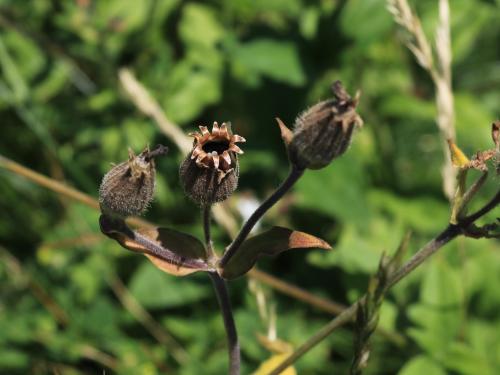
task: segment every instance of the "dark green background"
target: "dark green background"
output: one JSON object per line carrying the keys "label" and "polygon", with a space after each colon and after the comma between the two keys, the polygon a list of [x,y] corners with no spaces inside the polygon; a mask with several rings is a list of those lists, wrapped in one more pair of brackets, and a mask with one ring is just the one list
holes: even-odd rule
{"label": "dark green background", "polygon": [[[443,159],[437,127],[433,83],[404,46],[403,37],[381,0],[321,1],[291,0],[147,1],[121,0],[39,1],[0,0],[0,153],[41,173],[49,175],[94,196],[110,163],[126,159],[128,145],[139,152],[146,144],[167,144],[172,154],[158,162],[157,195],[146,219],[201,237],[199,210],[183,196],[178,180],[178,165],[184,156],[130,101],[119,86],[118,69],[128,66],[159,102],[169,118],[188,132],[213,121],[231,121],[236,132],[247,139],[241,159],[240,187],[230,203],[235,209],[241,192],[262,200],[287,173],[287,160],[274,118],[279,115],[289,126],[300,111],[328,96],[331,82],[340,78],[350,92],[363,91],[359,111],[366,122],[347,154],[321,171],[308,171],[289,197],[267,216],[261,226],[283,225],[320,236],[333,244],[334,251],[295,251],[260,263],[260,268],[319,295],[347,304],[363,293],[383,251],[393,252],[406,230],[412,229],[411,253],[446,226],[450,210],[442,192],[440,171]],[[223,374],[227,365],[225,336],[217,304],[205,274],[178,279],[155,270],[144,257],[128,253],[110,240],[99,236],[96,211],[61,197],[1,169],[0,174],[0,243],[22,262],[24,272],[50,293],[70,318],[63,330],[32,294],[23,279],[10,277],[4,262],[0,263],[0,374],[103,374],[103,366],[81,356],[81,345],[89,344],[117,358],[119,374],[159,374],[157,363],[164,363],[175,374]],[[372,356],[366,374],[500,374],[500,249],[498,241],[457,239],[391,292],[382,309],[380,325],[407,338],[401,346],[380,335],[374,336]],[[453,80],[458,144],[468,154],[491,147],[489,126],[500,113],[499,1],[453,0],[452,5]],[[246,279],[241,278],[229,284],[242,344],[243,374],[252,373],[270,354],[257,342],[256,333],[266,333]],[[331,318],[328,314],[268,289],[268,302],[276,304],[279,337],[297,347]],[[115,271],[145,308],[183,345],[191,357],[189,363],[179,367],[166,347],[160,346],[117,300],[106,280]],[[345,374],[352,358],[352,333],[349,328],[338,331],[296,364],[299,374]],[[433,41],[437,16],[437,1],[413,1],[428,36]],[[215,229],[216,246],[220,250],[230,240],[221,229]],[[498,187],[498,177],[493,177],[475,207]],[[59,242],[82,237],[94,239],[89,245]]]}

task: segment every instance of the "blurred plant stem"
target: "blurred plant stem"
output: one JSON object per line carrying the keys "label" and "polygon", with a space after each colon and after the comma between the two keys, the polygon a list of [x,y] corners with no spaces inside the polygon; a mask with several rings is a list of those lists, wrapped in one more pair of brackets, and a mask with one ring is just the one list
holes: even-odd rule
{"label": "blurred plant stem", "polygon": [[[412,272],[427,259],[449,242],[461,234],[467,235],[475,221],[486,214],[500,204],[500,189],[491,200],[479,210],[463,219],[456,224],[449,224],[443,231],[415,253],[406,263],[393,273],[386,284],[388,290]],[[345,310],[310,338],[272,371],[268,375],[277,375],[279,374],[326,338],[335,330],[341,326],[353,320],[356,316],[359,307],[366,303],[366,295],[365,295]]]}
{"label": "blurred plant stem", "polygon": [[[23,166],[1,155],[0,156],[0,168],[3,168],[17,175],[22,176],[35,183],[41,186],[86,205],[97,210],[99,209],[99,205],[96,199],[71,187]],[[344,306],[338,303],[316,296],[305,290],[285,281],[275,277],[263,271],[254,268],[247,273],[248,277],[254,278],[279,291],[284,294],[308,304],[328,313],[336,315],[343,311]],[[396,332],[390,332],[379,328],[378,332],[383,335],[397,345],[402,346],[406,341],[404,337]],[[129,224],[136,227],[154,227],[154,224],[142,219],[135,217],[130,217],[125,221]]]}
{"label": "blurred plant stem", "polygon": [[[0,246],[0,258],[5,265],[8,274],[12,280],[28,288],[34,296],[50,314],[55,321],[62,327],[66,327],[71,323],[68,315],[64,310],[39,283],[34,280],[30,273],[25,271],[20,261],[6,249]],[[118,369],[118,362],[116,358],[88,344],[83,344],[79,346],[79,354],[85,358],[93,361],[114,371]],[[42,342],[43,346],[47,344],[43,339],[34,337],[34,339]]]}
{"label": "blurred plant stem", "polygon": [[116,274],[112,273],[108,278],[107,281],[113,292],[128,312],[139,322],[143,325],[146,329],[159,343],[168,348],[173,358],[180,364],[185,364],[193,360],[177,340],[158,323],[149,313],[134,297],[129,291],[120,278]]}
{"label": "blurred plant stem", "polygon": [[[192,148],[192,140],[187,136],[183,132],[178,125],[170,121],[156,100],[151,96],[146,87],[139,82],[130,70],[123,68],[118,73],[120,83],[136,107],[142,112],[153,119],[161,131],[166,136],[177,146],[181,153],[186,154],[190,152]],[[220,204],[213,207],[213,213],[216,220],[227,232],[230,236],[234,236],[237,232],[238,225],[233,216],[224,208],[224,204]]]}
{"label": "blurred plant stem", "polygon": [[[158,323],[153,318],[138,302],[128,290],[125,286],[120,278],[115,274],[111,274],[108,279],[108,283],[114,293],[125,308],[137,321],[143,325],[146,329],[159,343],[168,347],[174,359],[180,364],[184,364],[192,360],[182,346]],[[30,273],[25,271],[21,262],[6,249],[0,246],[0,259],[7,266],[6,268],[13,281],[25,284],[35,297],[51,315],[57,323],[63,327],[67,327],[70,323],[68,315],[64,310],[39,283],[34,280]],[[81,352],[83,356],[114,370],[118,367],[117,359],[89,345],[86,344],[81,347]],[[155,358],[151,357],[151,360],[160,368],[166,369],[165,363],[160,363]]]}
{"label": "blurred plant stem", "polygon": [[444,157],[444,164],[442,168],[443,184],[444,193],[449,200],[453,198],[455,191],[455,171],[451,162],[447,141],[455,139],[455,123],[454,100],[453,100],[451,63],[452,59],[450,31],[450,12],[448,0],[439,0],[439,16],[435,40],[435,50],[436,62],[433,56],[433,49],[422,28],[421,22],[418,16],[414,14],[407,0],[387,0],[388,11],[393,15],[395,22],[405,29],[410,37],[405,43],[407,47],[413,54],[419,64],[428,72],[435,86],[435,96],[437,111],[436,122],[439,130]]}

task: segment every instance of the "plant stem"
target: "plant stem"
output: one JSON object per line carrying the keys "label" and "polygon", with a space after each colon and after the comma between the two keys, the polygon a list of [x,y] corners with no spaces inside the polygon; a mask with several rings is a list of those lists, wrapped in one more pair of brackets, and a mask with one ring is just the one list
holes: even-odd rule
{"label": "plant stem", "polygon": [[[449,242],[468,229],[470,225],[500,204],[500,191],[498,191],[494,197],[485,205],[480,209],[474,213],[460,221],[457,225],[449,224],[446,229],[420,249],[419,249],[415,255],[394,273],[388,283],[388,290],[413,271],[427,259],[445,245]],[[359,305],[363,303],[367,296],[363,296],[317,332],[267,375],[278,375],[331,334],[334,330],[349,322],[356,316]]]}
{"label": "plant stem", "polygon": [[359,301],[349,307],[323,327],[311,337],[288,357],[282,362],[271,372],[267,375],[278,375],[290,366],[301,357],[331,334],[331,332],[343,325],[351,321],[357,310]]}
{"label": "plant stem", "polygon": [[280,199],[284,196],[303,174],[304,170],[292,165],[291,169],[288,176],[283,182],[255,211],[243,226],[236,237],[227,248],[219,263],[221,267],[227,264],[230,259],[232,258],[251,231],[255,225],[268,210]]}
{"label": "plant stem", "polygon": [[203,206],[202,211],[203,227],[204,231],[205,243],[206,252],[209,263],[211,263],[211,260],[215,258],[211,236],[211,205]]}
{"label": "plant stem", "polygon": [[388,285],[387,289],[391,288],[403,278],[410,273],[432,255],[442,247],[460,234],[461,231],[459,226],[451,224],[436,237],[429,242],[415,254],[402,266],[393,274],[387,284]]}
{"label": "plant stem", "polygon": [[215,272],[209,272],[209,275],[213,283],[222,314],[227,337],[229,353],[229,375],[240,375],[240,348],[238,340],[237,333],[227,288],[225,281]]}

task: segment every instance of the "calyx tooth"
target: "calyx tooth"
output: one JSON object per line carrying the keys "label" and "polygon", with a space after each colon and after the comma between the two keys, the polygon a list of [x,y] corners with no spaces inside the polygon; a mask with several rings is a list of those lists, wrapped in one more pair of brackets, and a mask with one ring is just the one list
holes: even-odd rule
{"label": "calyx tooth", "polygon": [[228,137],[228,129],[226,124],[225,122],[223,123],[222,124],[220,128],[220,133],[219,131],[220,136],[224,137]]}
{"label": "calyx tooth", "polygon": [[243,154],[244,153],[237,145],[233,144],[229,149],[229,150],[239,154]]}
{"label": "calyx tooth", "polygon": [[218,136],[220,130],[217,122],[215,122],[213,123],[212,134],[214,136]]}
{"label": "calyx tooth", "polygon": [[[214,164],[214,168],[217,169],[218,169],[219,165],[219,156],[216,152],[213,152],[212,155],[213,160]],[[214,154],[215,153],[215,156]]]}
{"label": "calyx tooth", "polygon": [[203,136],[204,135],[209,133],[209,132],[208,128],[205,126],[199,126],[200,130]]}
{"label": "calyx tooth", "polygon": [[232,138],[233,142],[240,142],[242,143],[247,141],[246,140],[244,137],[237,135],[233,135],[233,140]]}
{"label": "calyx tooth", "polygon": [[197,157],[202,151],[201,148],[197,147],[193,150],[191,157],[191,159],[193,159]]}
{"label": "calyx tooth", "polygon": [[223,156],[221,157],[223,158],[229,167],[231,164],[231,159],[229,154],[226,149],[226,151],[223,152],[221,156]]}

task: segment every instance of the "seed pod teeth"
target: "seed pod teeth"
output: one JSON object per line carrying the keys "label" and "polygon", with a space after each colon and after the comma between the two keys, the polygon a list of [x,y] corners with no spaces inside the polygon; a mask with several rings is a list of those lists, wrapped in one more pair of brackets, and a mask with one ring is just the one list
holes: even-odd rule
{"label": "seed pod teeth", "polygon": [[213,161],[213,167],[214,169],[218,169],[219,167],[219,155],[214,151],[213,151],[211,156]]}
{"label": "seed pod teeth", "polygon": [[180,171],[180,176],[182,184],[187,195],[200,204],[209,204],[222,201],[231,195],[237,185],[238,175],[237,154],[241,154],[244,152],[234,143],[246,141],[242,136],[232,134],[230,122],[224,122],[220,125],[214,121],[211,132],[204,126],[200,126],[201,133],[194,133],[194,140],[193,149],[181,166]]}
{"label": "seed pod teeth", "polygon": [[234,135],[231,137],[231,141],[235,143],[238,142],[238,143],[242,143],[246,142],[246,139],[238,135]]}
{"label": "seed pod teeth", "polygon": [[232,145],[229,150],[230,151],[232,151],[238,154],[242,154],[244,153],[243,150],[242,150],[237,146],[236,145]]}
{"label": "seed pod teeth", "polygon": [[219,131],[219,135],[223,138],[228,138],[229,136],[228,128],[226,123],[224,121],[221,126]]}
{"label": "seed pod teeth", "polygon": [[[227,168],[229,168],[231,164],[231,158],[227,150],[223,152],[221,156],[223,161],[227,164]],[[224,167],[223,169],[225,169]]]}
{"label": "seed pod teeth", "polygon": [[214,137],[218,137],[220,136],[219,132],[220,134],[220,129],[217,122],[215,122],[213,123],[212,132],[212,136]]}

